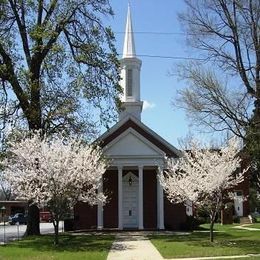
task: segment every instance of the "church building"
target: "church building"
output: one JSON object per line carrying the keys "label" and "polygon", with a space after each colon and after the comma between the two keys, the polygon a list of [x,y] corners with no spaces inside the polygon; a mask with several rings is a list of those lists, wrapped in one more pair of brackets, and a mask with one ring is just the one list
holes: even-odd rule
{"label": "church building", "polygon": [[90,206],[85,203],[78,203],[75,209],[75,229],[83,229],[98,228],[96,229],[116,228],[120,230],[125,229],[179,229],[186,220],[186,208],[182,205],[173,205],[168,201],[158,180],[158,175],[161,173],[160,168],[164,168],[164,157],[168,156],[176,158],[180,156],[180,151],[174,147],[144,124],[142,123],[141,118],[143,103],[140,97],[140,77],[142,61],[136,55],[134,38],[131,19],[130,9],[128,8],[123,54],[121,61],[121,85],[123,89],[122,106],[122,110],[119,115],[119,121],[99,138],[104,153],[111,161],[111,165],[104,175],[102,189],[105,194],[108,195],[108,200],[105,205]]}
{"label": "church building", "polygon": [[[153,131],[141,121],[141,117],[143,105],[140,95],[140,77],[142,61],[136,56],[135,47],[134,36],[132,28],[130,9],[128,8],[125,36],[124,40],[123,55],[121,61],[121,85],[123,89],[122,105],[122,109],[119,115],[119,121],[111,128],[102,135],[98,140],[106,157],[111,159],[111,164],[109,169],[105,173],[103,177],[103,182],[99,192],[103,192],[108,196],[108,200],[104,205],[90,206],[86,203],[79,202],[74,209],[74,229],[78,230],[97,229],[113,229],[122,230],[126,229],[147,230],[161,230],[168,229],[179,230],[185,228],[187,216],[193,213],[188,211],[192,208],[187,208],[182,204],[172,204],[168,200],[159,181],[159,176],[164,168],[164,157],[180,158],[181,152]],[[224,217],[232,224],[234,214],[241,217],[249,215],[249,209],[248,202],[242,202],[241,197],[248,196],[249,192],[249,188],[248,180],[237,186],[236,194],[238,198],[234,202],[234,212],[230,212],[230,217]]]}

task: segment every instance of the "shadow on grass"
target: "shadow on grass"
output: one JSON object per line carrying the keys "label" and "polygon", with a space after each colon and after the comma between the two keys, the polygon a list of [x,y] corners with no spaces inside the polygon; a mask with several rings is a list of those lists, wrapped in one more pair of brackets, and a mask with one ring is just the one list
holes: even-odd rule
{"label": "shadow on grass", "polygon": [[241,250],[245,253],[260,253],[260,241],[250,240],[245,240],[243,239],[237,240],[221,239],[223,240],[218,239],[214,239],[216,240],[212,243],[208,241],[197,241],[187,242],[188,247],[189,246],[193,246],[207,248],[217,248],[215,249],[222,248],[231,248],[237,250],[235,251]]}
{"label": "shadow on grass", "polygon": [[[184,236],[182,235],[164,236],[166,235],[156,236],[158,235],[152,236],[150,236],[150,238],[161,239],[166,241],[164,242],[187,242],[191,241],[193,242],[200,241],[198,242],[210,240],[209,239],[209,232],[194,232],[189,235]],[[224,233],[215,233],[214,235],[216,239],[232,239],[233,237],[232,235]]]}
{"label": "shadow on grass", "polygon": [[246,253],[260,253],[260,236],[252,236],[252,233],[246,232],[233,231],[229,233],[223,232],[216,232],[214,235],[214,241],[212,244],[209,240],[209,232],[195,232],[190,235],[184,236],[177,236],[179,235],[171,236],[150,236],[151,240],[152,239],[158,240],[164,243],[169,245],[173,243],[181,243],[186,246],[196,247],[201,248],[210,248],[208,249],[217,248],[215,249],[222,248],[226,248],[239,249]]}
{"label": "shadow on grass", "polygon": [[104,236],[98,235],[100,236],[88,235],[79,235],[75,236],[71,235],[59,235],[59,245],[57,246],[54,245],[54,237],[50,235],[42,235],[40,236],[33,236],[25,238],[23,240],[10,243],[7,247],[13,247],[23,249],[27,248],[32,250],[44,252],[52,251],[59,252],[74,252],[85,251],[94,252],[94,251],[98,252],[107,251],[110,249],[111,245],[114,240],[114,236]]}
{"label": "shadow on grass", "polygon": [[201,226],[199,226],[195,228],[194,231],[208,231],[211,230],[207,227]]}

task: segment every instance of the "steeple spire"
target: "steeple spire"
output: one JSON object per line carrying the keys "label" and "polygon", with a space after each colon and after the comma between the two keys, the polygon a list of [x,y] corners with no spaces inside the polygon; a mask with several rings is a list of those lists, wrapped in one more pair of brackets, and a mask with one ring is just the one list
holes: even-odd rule
{"label": "steeple spire", "polygon": [[127,116],[133,116],[139,120],[141,120],[141,115],[143,103],[140,99],[140,76],[141,64],[142,64],[141,60],[136,57],[135,48],[134,37],[132,27],[131,14],[130,10],[130,6],[128,4],[128,9],[126,27],[125,35],[123,52],[123,56],[120,61],[121,67],[121,81],[120,83],[123,89],[122,104],[122,109],[119,114],[119,120],[121,120]]}
{"label": "steeple spire", "polygon": [[128,2],[128,9],[126,26],[125,33],[124,43],[123,54],[123,58],[129,58],[136,57],[135,47],[134,36],[132,27],[131,12],[130,8],[130,4]]}

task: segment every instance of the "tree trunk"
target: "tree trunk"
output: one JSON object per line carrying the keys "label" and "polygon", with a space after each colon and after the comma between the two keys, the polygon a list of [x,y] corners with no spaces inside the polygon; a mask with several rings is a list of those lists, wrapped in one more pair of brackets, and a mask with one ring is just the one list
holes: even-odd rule
{"label": "tree trunk", "polygon": [[213,230],[214,226],[214,220],[211,219],[210,222],[210,242],[213,242],[214,240],[214,234]]}
{"label": "tree trunk", "polygon": [[[40,235],[40,227],[39,208],[35,205],[33,205],[28,207],[28,213],[27,228],[25,234],[26,235]],[[41,129],[41,116],[38,115],[34,117],[35,113],[31,108],[29,112],[30,114],[30,118],[27,118],[28,123],[30,131],[31,130],[37,130]]]}
{"label": "tree trunk", "polygon": [[59,243],[59,220],[55,221],[57,220],[53,220],[54,227],[55,233],[54,244],[57,246]]}
{"label": "tree trunk", "polygon": [[39,208],[35,205],[31,205],[33,206],[29,206],[28,209],[27,229],[25,235],[40,235],[40,227],[39,222],[40,224],[39,215]]}

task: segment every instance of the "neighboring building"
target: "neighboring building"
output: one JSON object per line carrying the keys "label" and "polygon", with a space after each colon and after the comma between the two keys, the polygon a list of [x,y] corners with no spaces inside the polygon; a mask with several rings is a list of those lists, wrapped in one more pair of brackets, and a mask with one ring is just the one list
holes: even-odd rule
{"label": "neighboring building", "polygon": [[5,208],[4,212],[0,212],[0,223],[3,219],[4,216],[5,218],[6,222],[9,216],[13,215],[17,213],[26,213],[27,207],[28,207],[28,203],[25,201],[0,201],[0,210],[3,206]]}
{"label": "neighboring building", "polygon": [[[233,215],[237,216],[238,217],[246,217],[250,214],[249,197],[250,177],[252,173],[249,168],[249,170],[245,173],[244,177],[244,181],[237,185],[234,190],[235,196],[233,204],[234,204],[234,208]],[[242,159],[241,165],[241,169],[244,169],[248,167],[249,159],[244,152],[241,152],[240,155]]]}
{"label": "neighboring building", "polygon": [[131,20],[130,10],[128,9],[123,55],[121,62],[121,85],[124,91],[123,98],[123,109],[119,115],[119,122],[106,132],[98,139],[103,149],[104,154],[111,159],[111,166],[104,175],[102,189],[104,193],[108,195],[108,200],[106,204],[92,207],[85,203],[80,202],[75,206],[74,213],[74,229],[92,229],[115,228],[120,230],[125,229],[183,229],[187,216],[185,206],[181,204],[175,205],[170,203],[166,197],[158,180],[158,175],[162,173],[161,169],[164,169],[164,160],[165,156],[176,158],[181,157],[181,152],[141,122],[141,116],[143,104],[140,98],[140,80],[141,60],[136,57],[134,38]]}

